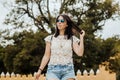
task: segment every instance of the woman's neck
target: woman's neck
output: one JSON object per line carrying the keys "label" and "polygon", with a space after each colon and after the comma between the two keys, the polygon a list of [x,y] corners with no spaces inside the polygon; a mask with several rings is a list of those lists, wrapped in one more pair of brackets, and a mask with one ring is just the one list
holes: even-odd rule
{"label": "woman's neck", "polygon": [[58,35],[64,35],[65,30],[60,30],[60,34]]}

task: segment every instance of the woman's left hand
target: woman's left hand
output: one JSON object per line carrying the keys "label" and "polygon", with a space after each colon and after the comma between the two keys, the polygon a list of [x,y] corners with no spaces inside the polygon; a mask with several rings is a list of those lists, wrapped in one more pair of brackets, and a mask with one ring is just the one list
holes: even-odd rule
{"label": "woman's left hand", "polygon": [[80,38],[83,38],[85,36],[85,32],[86,31],[82,30],[81,29]]}

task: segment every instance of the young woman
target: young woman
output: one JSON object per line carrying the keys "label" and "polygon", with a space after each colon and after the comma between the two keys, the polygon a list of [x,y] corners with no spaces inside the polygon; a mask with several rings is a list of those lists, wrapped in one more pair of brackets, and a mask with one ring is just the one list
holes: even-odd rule
{"label": "young woman", "polygon": [[[46,80],[75,80],[75,77],[74,68],[72,56],[73,51],[74,49],[74,51],[78,56],[82,56],[84,51],[84,39],[85,31],[83,30],[77,30],[79,29],[70,18],[66,15],[59,15],[56,20],[56,31],[54,35],[50,35],[45,38],[46,44],[45,54],[44,55],[40,66],[38,70],[38,71],[35,76],[35,80],[38,80],[40,76],[42,71],[47,64],[48,64],[47,72],[46,76]],[[81,31],[79,32],[80,38],[81,39],[79,39],[73,35],[73,28],[76,31]],[[79,43],[81,44],[78,44]]]}

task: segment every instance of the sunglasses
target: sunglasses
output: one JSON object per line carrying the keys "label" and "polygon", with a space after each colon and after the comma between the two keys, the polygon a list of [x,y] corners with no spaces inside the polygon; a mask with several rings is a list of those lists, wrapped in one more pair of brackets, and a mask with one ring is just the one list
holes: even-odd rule
{"label": "sunglasses", "polygon": [[66,21],[63,19],[58,19],[57,22],[65,23],[64,22]]}

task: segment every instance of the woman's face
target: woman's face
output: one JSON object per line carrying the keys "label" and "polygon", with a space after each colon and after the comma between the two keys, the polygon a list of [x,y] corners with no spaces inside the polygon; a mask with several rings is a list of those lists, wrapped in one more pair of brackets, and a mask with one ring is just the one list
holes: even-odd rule
{"label": "woman's face", "polygon": [[64,19],[62,16],[59,16],[57,22],[57,26],[59,30],[65,30],[65,29],[68,25],[67,26],[67,21],[65,20]]}

